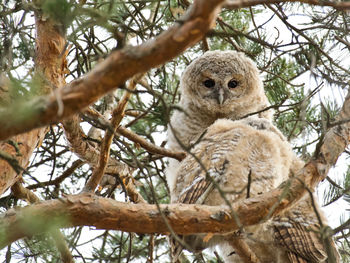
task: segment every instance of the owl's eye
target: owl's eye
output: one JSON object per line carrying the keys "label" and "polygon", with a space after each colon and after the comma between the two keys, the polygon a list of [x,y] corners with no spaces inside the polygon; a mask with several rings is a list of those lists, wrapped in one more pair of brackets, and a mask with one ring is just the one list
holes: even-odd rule
{"label": "owl's eye", "polygon": [[213,88],[215,85],[215,81],[211,79],[208,79],[203,82],[203,83],[205,87],[209,88]]}
{"label": "owl's eye", "polygon": [[237,87],[238,85],[238,81],[234,80],[230,80],[228,83],[228,87],[231,89],[233,89]]}

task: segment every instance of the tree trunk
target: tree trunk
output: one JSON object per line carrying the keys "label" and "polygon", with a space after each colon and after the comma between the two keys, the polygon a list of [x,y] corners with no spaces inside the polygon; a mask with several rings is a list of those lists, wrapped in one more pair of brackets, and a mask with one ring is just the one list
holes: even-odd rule
{"label": "tree trunk", "polygon": [[[40,15],[36,15],[36,44],[35,75],[40,81],[35,95],[41,95],[50,93],[54,89],[62,87],[65,83],[64,75],[67,68],[65,46],[66,42],[64,32],[54,22],[49,19],[43,21]],[[7,160],[0,158],[0,196],[20,178],[21,169],[13,169],[14,166],[21,167],[25,169],[35,148],[40,145],[48,128],[39,128],[26,133],[15,136],[6,141],[0,141],[0,153],[9,157]],[[8,99],[8,90],[11,86],[0,89],[0,100],[11,103]]]}

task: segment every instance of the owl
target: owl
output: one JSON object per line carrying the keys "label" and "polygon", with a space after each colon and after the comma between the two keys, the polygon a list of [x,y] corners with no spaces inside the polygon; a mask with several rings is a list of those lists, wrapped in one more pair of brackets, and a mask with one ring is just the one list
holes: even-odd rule
{"label": "owl", "polygon": [[[248,114],[258,112],[257,116],[264,118],[271,119],[272,112],[264,110],[269,104],[264,92],[263,86],[258,70],[253,62],[242,53],[231,51],[208,51],[202,56],[193,61],[186,69],[183,74],[180,83],[181,98],[178,104],[178,110],[176,110],[171,118],[168,130],[168,148],[175,150],[181,150],[186,149],[196,142],[205,130],[219,118],[227,118],[233,120],[240,119]],[[178,164],[177,160],[170,160],[167,175],[167,180],[171,193],[173,192]]]}
{"label": "owl", "polygon": [[[168,147],[175,150],[184,149],[191,153],[180,163],[171,159],[167,172],[167,179],[171,194],[171,202],[213,205],[231,204],[245,198],[269,191],[294,174],[303,166],[303,162],[294,155],[289,144],[281,133],[271,122],[271,111],[265,110],[269,105],[255,64],[241,53],[230,51],[212,51],[206,53],[191,63],[183,74],[180,85],[182,95],[178,109],[171,118],[168,131]],[[226,262],[244,262],[234,250],[237,240],[243,240],[262,262],[327,262],[326,248],[319,234],[320,224],[325,222],[322,213],[310,196],[306,196],[292,208],[264,223],[246,228],[242,233],[236,232],[221,236],[215,236],[208,241],[205,235],[194,235],[183,237],[187,249],[198,251],[217,244]],[[171,239],[173,261],[177,260],[182,248],[178,243]],[[340,262],[333,241],[329,240],[329,251],[333,251],[335,260],[330,262]],[[321,215],[321,223],[317,215]]]}

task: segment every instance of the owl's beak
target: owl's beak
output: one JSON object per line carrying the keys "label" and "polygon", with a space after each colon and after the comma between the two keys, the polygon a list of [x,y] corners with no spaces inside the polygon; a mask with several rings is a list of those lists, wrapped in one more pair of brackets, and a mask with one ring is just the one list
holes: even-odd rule
{"label": "owl's beak", "polygon": [[217,99],[219,104],[222,105],[225,100],[224,94],[224,90],[220,88],[218,92],[218,96]]}

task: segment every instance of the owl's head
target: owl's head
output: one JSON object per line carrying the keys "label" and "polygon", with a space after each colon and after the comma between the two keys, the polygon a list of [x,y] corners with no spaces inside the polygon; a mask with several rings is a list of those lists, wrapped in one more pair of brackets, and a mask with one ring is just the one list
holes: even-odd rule
{"label": "owl's head", "polygon": [[[183,103],[193,105],[206,114],[212,114],[216,116],[225,117],[233,119],[239,118],[249,113],[258,111],[267,107],[268,103],[263,87],[262,81],[260,79],[258,70],[253,61],[251,60],[242,53],[233,51],[209,51],[195,60],[187,67],[182,76],[181,81],[181,90]],[[271,114],[267,113],[263,113],[261,117],[269,118]]]}

